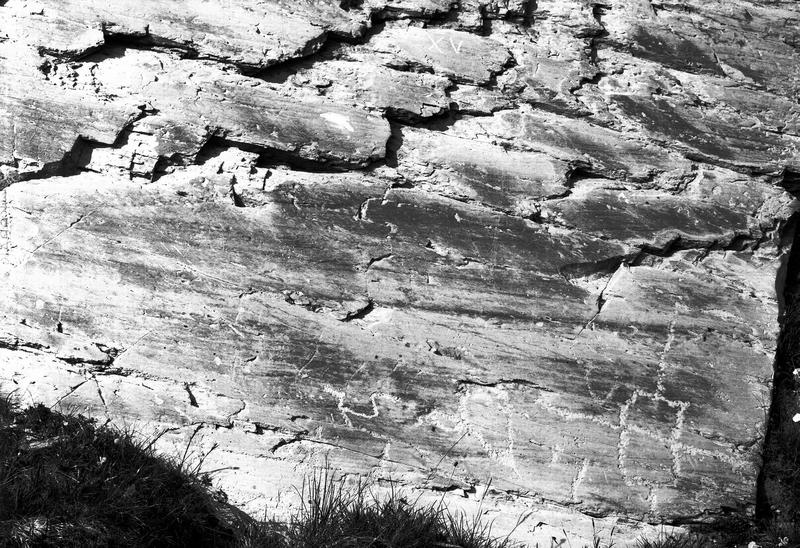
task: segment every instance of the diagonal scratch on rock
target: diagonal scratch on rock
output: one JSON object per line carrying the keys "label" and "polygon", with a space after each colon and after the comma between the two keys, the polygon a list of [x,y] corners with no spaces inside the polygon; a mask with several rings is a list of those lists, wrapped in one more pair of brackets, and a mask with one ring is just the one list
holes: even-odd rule
{"label": "diagonal scratch on rock", "polygon": [[122,355],[136,347],[145,339],[155,331],[154,329],[150,329],[136,339],[133,343],[126,347],[121,349],[117,354],[116,359],[119,359]]}
{"label": "diagonal scratch on rock", "polygon": [[109,410],[108,405],[101,386],[100,383],[95,375],[91,375],[91,380],[96,384],[97,393],[102,404],[104,408],[106,416],[110,418],[109,415]]}
{"label": "diagonal scratch on rock", "polygon": [[319,343],[317,343],[311,355],[300,368],[298,368],[296,374],[299,378],[303,373],[303,372],[314,360],[317,357],[319,349]]}
{"label": "diagonal scratch on rock", "polygon": [[70,396],[87,383],[90,382],[90,379],[86,379],[71,387],[68,392],[61,396],[50,408],[54,408],[60,404],[64,400]]}
{"label": "diagonal scratch on rock", "polygon": [[66,227],[59,231],[54,235],[38,245],[33,249],[28,252],[27,260],[44,247],[58,239],[65,233],[95,213],[98,210],[96,209],[80,215],[77,219],[73,221]]}
{"label": "diagonal scratch on rock", "polygon": [[597,306],[597,310],[590,319],[580,330],[575,337],[576,339],[586,330],[591,328],[593,324],[602,312],[603,308],[608,301],[607,295],[608,293],[618,281],[622,274],[630,268],[630,265],[623,261],[611,276],[599,294],[596,301]]}

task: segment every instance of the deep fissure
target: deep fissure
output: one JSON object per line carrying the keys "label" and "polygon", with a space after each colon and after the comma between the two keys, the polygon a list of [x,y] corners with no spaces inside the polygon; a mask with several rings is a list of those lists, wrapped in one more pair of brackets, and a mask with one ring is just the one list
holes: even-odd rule
{"label": "deep fissure", "polygon": [[[778,519],[783,515],[790,517],[800,512],[800,500],[792,493],[800,484],[800,478],[789,467],[796,465],[800,449],[800,439],[795,432],[796,413],[800,412],[800,385],[797,373],[800,369],[800,229],[800,212],[796,212],[786,224],[782,232],[781,243],[790,247],[776,280],[776,292],[779,303],[779,316],[780,332],[777,342],[771,399],[767,413],[766,430],[763,442],[761,468],[757,482],[756,518],[764,521]],[[800,175],[787,169],[784,173],[781,185],[797,199],[800,195]]]}

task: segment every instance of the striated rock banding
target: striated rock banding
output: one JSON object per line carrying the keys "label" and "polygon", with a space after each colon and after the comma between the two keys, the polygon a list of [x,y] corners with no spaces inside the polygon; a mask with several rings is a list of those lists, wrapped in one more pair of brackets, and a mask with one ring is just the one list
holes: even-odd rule
{"label": "striated rock banding", "polygon": [[800,171],[798,9],[793,2],[488,1],[246,2],[200,2],[178,10],[169,2],[102,3],[7,0],[0,9],[8,25],[0,31],[0,130],[1,230],[0,382],[26,397],[78,408],[121,424],[137,420],[173,430],[164,440],[182,440],[198,429],[222,448],[208,458],[233,500],[250,510],[288,507],[292,483],[325,456],[345,474],[371,473],[471,508],[481,499],[502,528],[528,509],[538,516],[517,529],[521,539],[549,538],[567,527],[579,542],[594,518],[633,537],[651,524],[686,524],[754,508],[780,310],[776,286],[789,247],[782,231],[795,208],[787,187]]}

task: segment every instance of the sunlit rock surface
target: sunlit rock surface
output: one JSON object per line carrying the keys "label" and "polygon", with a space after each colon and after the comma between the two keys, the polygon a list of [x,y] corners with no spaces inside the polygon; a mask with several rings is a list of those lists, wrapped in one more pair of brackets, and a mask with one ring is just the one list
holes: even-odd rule
{"label": "sunlit rock surface", "polygon": [[776,299],[788,246],[782,230],[794,210],[790,192],[800,170],[800,9],[794,1],[412,1],[304,1],[102,2],[0,1],[0,234],[0,389],[144,430],[170,429],[162,444],[181,448],[192,435],[197,452],[219,444],[205,461],[233,502],[250,511],[286,512],[297,500],[293,486],[325,458],[340,472],[396,480],[408,490],[474,512],[480,502],[500,532],[530,512],[514,534],[525,542],[569,534],[573,545],[592,539],[592,521],[624,541],[663,523],[681,525],[712,518],[724,511],[753,512],[781,304]]}

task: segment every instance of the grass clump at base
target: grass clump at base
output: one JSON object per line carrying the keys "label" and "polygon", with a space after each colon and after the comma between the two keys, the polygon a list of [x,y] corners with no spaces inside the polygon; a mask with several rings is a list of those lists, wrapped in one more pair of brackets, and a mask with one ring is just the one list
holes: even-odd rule
{"label": "grass clump at base", "polygon": [[384,500],[371,495],[366,483],[347,491],[327,468],[309,478],[301,489],[303,505],[287,524],[268,519],[258,522],[228,508],[223,494],[212,489],[208,476],[200,473],[200,464],[188,465],[185,453],[181,459],[169,459],[154,453],[154,440],[143,442],[130,432],[122,432],[80,416],[67,416],[40,405],[20,411],[8,398],[0,398],[0,547],[50,547],[151,546],[297,548],[357,547],[362,548],[438,547],[445,548],[512,548],[511,541],[492,539],[491,525],[451,514],[442,505],[418,506],[393,491]]}
{"label": "grass clump at base", "polygon": [[[9,399],[0,397],[0,547],[162,547],[327,548],[510,548],[521,546],[507,538],[493,538],[492,524],[449,512],[443,504],[421,505],[392,489],[385,498],[376,496],[367,482],[347,489],[327,466],[307,478],[300,490],[301,507],[286,523],[267,518],[259,522],[226,505],[224,493],[213,490],[208,475],[200,472],[202,460],[189,466],[186,453],[175,460],[155,454],[154,445],[158,438],[144,442],[132,433],[96,424],[92,419],[61,414],[39,405],[20,411]],[[736,527],[718,527],[716,531],[735,532],[736,542],[727,535],[662,535],[654,539],[640,539],[635,548],[699,548],[707,546],[747,546],[747,540],[756,539],[761,548],[797,546],[788,531],[757,529],[741,524]],[[613,539],[596,538],[592,548],[615,546]]]}
{"label": "grass clump at base", "polygon": [[9,399],[0,399],[0,546],[28,546],[47,547],[232,545],[234,531],[217,517],[215,509],[221,502],[221,496],[211,490],[208,478],[186,468],[183,463],[163,458],[154,454],[153,443],[139,442],[131,433],[98,426],[90,419],[57,413],[41,405],[22,410],[17,410]]}
{"label": "grass clump at base", "polygon": [[704,537],[695,535],[682,535],[662,534],[654,539],[649,539],[643,538],[637,541],[636,548],[705,548],[717,545]]}
{"label": "grass clump at base", "polygon": [[387,498],[380,498],[371,493],[368,484],[361,483],[355,489],[346,490],[327,467],[308,478],[301,491],[302,506],[286,525],[265,521],[252,528],[245,537],[245,546],[319,548],[347,547],[358,548],[510,548],[517,545],[507,539],[494,539],[491,533],[492,526],[477,519],[469,519],[462,515],[452,515],[442,504],[422,506],[408,500],[393,489]]}

